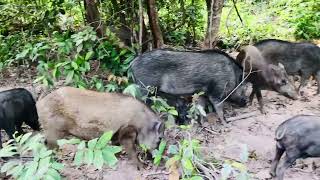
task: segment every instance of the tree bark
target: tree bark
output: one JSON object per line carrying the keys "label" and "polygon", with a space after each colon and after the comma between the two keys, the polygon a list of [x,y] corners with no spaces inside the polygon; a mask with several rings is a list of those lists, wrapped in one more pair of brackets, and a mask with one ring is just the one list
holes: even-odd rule
{"label": "tree bark", "polygon": [[154,48],[160,48],[162,47],[164,43],[161,29],[159,25],[158,17],[158,13],[156,7],[155,0],[147,0],[147,8],[149,20],[150,28],[153,36],[153,40]]}
{"label": "tree bark", "polygon": [[216,39],[217,41],[217,37],[219,30],[220,24],[220,20],[223,6],[224,0],[206,0],[207,9],[208,13],[207,30],[205,39],[204,44],[205,48],[211,48],[214,46]]}
{"label": "tree bark", "polygon": [[85,14],[87,24],[91,26],[95,29],[96,32],[98,37],[103,37],[104,35],[104,27],[102,22],[100,18],[100,13],[98,9],[98,4],[100,3],[96,0],[84,0],[84,5],[86,13]]}

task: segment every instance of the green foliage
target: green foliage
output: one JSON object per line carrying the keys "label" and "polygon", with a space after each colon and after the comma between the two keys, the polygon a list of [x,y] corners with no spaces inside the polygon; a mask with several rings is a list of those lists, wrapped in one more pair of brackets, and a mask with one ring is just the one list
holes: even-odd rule
{"label": "green foliage", "polygon": [[294,34],[296,38],[301,39],[307,39],[307,40],[320,38],[320,1],[318,0],[298,0],[295,5],[297,6],[296,11],[294,18],[290,21],[294,27],[296,29],[295,30]]}
{"label": "green foliage", "polygon": [[162,140],[160,144],[159,143],[159,148],[155,150],[154,149],[153,155],[154,159],[153,163],[157,166],[159,166],[160,163],[163,156],[163,154],[165,150],[166,145],[166,141]]}
{"label": "green foliage", "polygon": [[199,92],[201,93],[196,93],[193,95],[192,96],[192,103],[189,105],[190,107],[188,111],[188,113],[187,117],[194,120],[198,120],[201,117],[206,117],[206,113],[204,109],[206,107],[202,107],[199,103],[198,100],[199,102],[199,97],[205,94],[203,93],[205,92]]}
{"label": "green foliage", "polygon": [[33,157],[32,161],[23,161],[21,158],[17,160],[12,159],[5,163],[1,168],[1,173],[6,173],[7,176],[11,176],[18,180],[22,180],[35,179],[35,180],[46,179],[58,180],[62,178],[58,172],[63,169],[63,164],[57,163],[54,159],[52,150],[48,150],[43,143],[44,139],[42,135],[39,134],[32,136],[32,133],[28,133],[21,136],[15,137],[16,144],[13,144],[13,140],[9,140],[0,151],[0,157],[10,157],[14,155],[18,155],[23,156],[27,155],[31,152]]}
{"label": "green foliage", "polygon": [[248,149],[246,145],[243,145],[242,148],[242,152],[240,155],[240,162],[238,162],[230,160],[226,160],[224,164],[223,165],[223,169],[222,167],[221,172],[222,180],[226,180],[232,177],[235,177],[236,179],[237,180],[247,180],[251,179],[246,166],[245,164],[247,161],[249,156]]}
{"label": "green foliage", "polygon": [[183,6],[181,1],[162,0],[158,2],[160,26],[164,31],[164,37],[167,42],[170,43],[181,46],[188,44],[194,43],[193,41],[199,40],[203,38],[205,30],[204,27],[206,20],[207,15],[206,8],[204,0],[200,0],[196,1],[190,0],[183,1]]}
{"label": "green foliage", "polygon": [[58,140],[58,144],[59,146],[63,146],[65,144],[77,144],[77,151],[74,158],[74,164],[78,166],[82,165],[83,164],[92,165],[97,168],[100,169],[102,168],[104,164],[108,165],[110,167],[115,167],[115,166],[118,161],[115,155],[121,151],[121,147],[117,146],[114,146],[110,145],[111,137],[112,139],[113,132],[109,131],[111,132],[105,132],[100,138],[96,138],[89,141],[83,141],[76,139],[65,140],[65,139],[62,140]]}
{"label": "green foliage", "polygon": [[168,105],[167,101],[161,97],[153,96],[149,98],[152,102],[151,108],[155,111],[159,113],[163,114],[167,116],[167,122],[170,124],[174,124],[174,120],[177,115],[178,117],[178,113],[175,107]]}
{"label": "green foliage", "polygon": [[142,97],[142,94],[141,93],[138,85],[136,84],[131,84],[127,86],[123,91],[124,94],[127,94],[139,99],[143,98]]}
{"label": "green foliage", "polygon": [[183,139],[181,143],[180,142],[178,146],[174,145],[170,145],[168,149],[168,154],[174,156],[167,160],[166,165],[168,167],[172,166],[174,163],[178,163],[178,165],[182,167],[183,173],[182,177],[185,178],[189,178],[198,177],[197,170],[197,169],[194,163],[195,161],[199,161],[201,159],[199,149],[200,149],[200,145],[198,140],[192,139],[189,140]]}

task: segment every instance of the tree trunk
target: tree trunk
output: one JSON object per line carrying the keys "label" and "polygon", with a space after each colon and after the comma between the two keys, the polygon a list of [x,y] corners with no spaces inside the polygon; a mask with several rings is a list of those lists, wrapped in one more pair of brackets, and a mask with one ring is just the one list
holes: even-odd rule
{"label": "tree trunk", "polygon": [[154,48],[159,48],[163,46],[163,42],[164,43],[161,29],[159,25],[158,17],[158,13],[156,7],[155,0],[147,0],[147,8],[149,20],[150,28],[153,36],[153,40]]}
{"label": "tree trunk", "polygon": [[104,27],[102,22],[100,18],[100,13],[98,9],[98,1],[96,0],[84,0],[84,5],[86,13],[85,14],[87,24],[91,26],[95,29],[96,32],[98,37],[103,37],[104,35]]}
{"label": "tree trunk", "polygon": [[217,39],[218,31],[219,33],[220,20],[223,6],[224,0],[206,0],[207,9],[208,13],[207,30],[205,39],[204,44],[205,48],[212,48],[214,44]]}

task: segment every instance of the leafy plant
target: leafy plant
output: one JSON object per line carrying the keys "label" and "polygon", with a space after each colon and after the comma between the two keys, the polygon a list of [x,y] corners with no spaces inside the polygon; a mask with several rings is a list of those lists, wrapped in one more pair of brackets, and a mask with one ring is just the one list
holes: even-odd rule
{"label": "leafy plant", "polygon": [[152,102],[151,108],[155,111],[159,113],[161,113],[167,115],[167,121],[172,124],[174,123],[174,120],[177,115],[178,117],[178,113],[175,108],[175,107],[168,105],[168,104],[165,99],[155,96],[150,97],[150,99]]}
{"label": "leafy plant", "polygon": [[196,93],[193,95],[192,96],[192,103],[189,105],[190,107],[188,111],[188,113],[187,117],[194,120],[198,120],[201,117],[206,117],[206,113],[204,109],[206,107],[201,106],[199,103],[199,97],[202,95],[204,95],[204,92],[199,92],[201,93]]}
{"label": "leafy plant", "polygon": [[169,167],[175,163],[179,163],[177,164],[182,167],[183,173],[182,177],[185,178],[191,178],[198,177],[198,176],[194,162],[200,160],[198,159],[202,159],[198,156],[200,155],[199,150],[200,146],[199,141],[194,139],[190,140],[183,139],[181,143],[180,142],[178,146],[176,145],[170,145],[168,149],[169,156],[170,155],[174,155],[166,162],[166,167]]}
{"label": "leafy plant", "polygon": [[245,164],[247,161],[249,156],[248,149],[246,145],[243,145],[242,148],[242,152],[240,156],[240,162],[239,162],[228,160],[227,159],[223,165],[223,169],[222,167],[221,172],[222,180],[226,180],[232,177],[235,177],[236,179],[237,180],[248,180],[250,179],[250,175]]}
{"label": "leafy plant", "polygon": [[58,140],[58,144],[61,148],[64,144],[77,144],[77,151],[74,158],[74,164],[78,166],[79,166],[83,164],[92,165],[97,168],[100,169],[102,168],[104,164],[114,168],[118,160],[117,159],[115,155],[115,154],[120,152],[122,148],[118,146],[114,146],[110,145],[110,141],[112,137],[113,132],[109,131],[110,132],[105,132],[100,138],[96,138],[89,141],[82,141],[78,139],[64,140],[66,139]]}
{"label": "leafy plant", "polygon": [[153,155],[154,159],[153,163],[157,166],[159,166],[165,150],[166,145],[166,141],[162,140],[159,145],[159,148],[155,150],[154,149]]}
{"label": "leafy plant", "polygon": [[[1,173],[6,173],[7,176],[11,176],[18,180],[39,179],[50,179],[57,180],[61,179],[59,171],[63,169],[63,165],[55,161],[53,157],[54,155],[52,150],[48,150],[44,144],[44,139],[42,135],[38,134],[32,136],[32,133],[28,133],[14,138],[16,143],[14,145],[13,140],[9,140],[1,150],[0,148],[0,157],[10,157],[14,155],[19,155],[21,159],[13,160],[15,159],[10,160],[4,164],[1,168]],[[33,157],[31,161],[23,161],[21,157],[28,155],[31,151],[32,157]]]}

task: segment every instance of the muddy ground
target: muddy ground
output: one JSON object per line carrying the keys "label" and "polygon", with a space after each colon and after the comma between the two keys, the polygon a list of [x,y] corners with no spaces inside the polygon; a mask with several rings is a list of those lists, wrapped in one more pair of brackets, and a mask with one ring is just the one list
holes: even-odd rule
{"label": "muddy ground", "polygon": [[[250,156],[247,166],[253,178],[261,180],[271,178],[269,174],[270,162],[274,155],[275,141],[273,140],[274,136],[274,132],[278,125],[285,120],[297,114],[309,114],[320,115],[320,95],[314,96],[316,89],[316,85],[313,81],[304,89],[304,94],[299,100],[293,101],[281,96],[276,93],[268,91],[263,91],[263,95],[265,103],[266,115],[261,114],[258,110],[258,102],[255,100],[253,105],[243,108],[232,108],[230,105],[227,109],[227,115],[235,117],[245,114],[250,114],[254,116],[231,122],[229,129],[220,132],[215,123],[207,123],[201,127],[194,127],[190,132],[192,137],[201,141],[202,151],[205,157],[209,159],[213,158],[220,160],[230,159],[233,160],[239,160],[242,144],[246,144],[249,150]],[[169,171],[165,169],[163,165],[157,168],[152,166],[150,162],[143,170],[139,171],[132,165],[124,154],[119,157],[120,161],[115,169],[105,168],[101,170],[97,170],[91,167],[82,166],[78,168],[72,165],[71,161],[74,154],[74,147],[68,146],[59,153],[62,158],[62,162],[67,164],[62,173],[67,179],[103,179],[110,180],[161,179],[168,179]],[[298,160],[294,166],[286,171],[285,180],[320,180],[320,158],[317,159],[312,159]],[[21,72],[13,71],[3,75],[0,81],[0,85],[1,89],[6,89],[14,87],[25,87],[32,91],[36,98],[43,87],[36,85],[32,86],[30,85],[35,76],[34,69],[29,69]],[[178,131],[171,130],[166,133],[167,141],[173,142],[179,139]]]}

